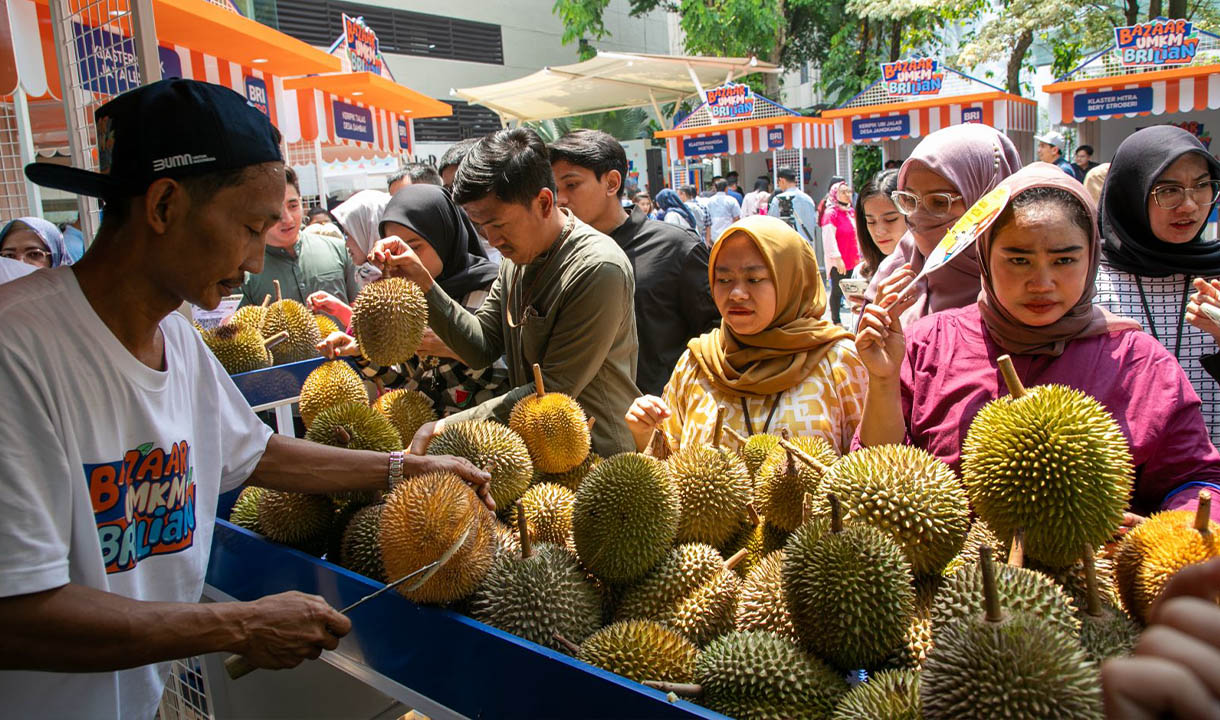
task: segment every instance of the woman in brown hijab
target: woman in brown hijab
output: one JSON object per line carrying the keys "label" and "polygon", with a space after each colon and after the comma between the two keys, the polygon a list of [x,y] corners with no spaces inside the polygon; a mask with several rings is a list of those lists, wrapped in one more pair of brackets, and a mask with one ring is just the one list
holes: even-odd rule
{"label": "woman in brown hijab", "polygon": [[867,374],[854,349],[850,333],[822,318],[826,305],[826,294],[812,247],[787,224],[769,216],[752,216],[736,222],[724,231],[710,252],[709,272],[713,298],[723,317],[720,328],[691,340],[660,397],[644,396],[635,400],[626,417],[639,449],[645,447],[654,429],[662,431],[671,451],[711,440],[717,406],[726,406],[725,424],[741,434],[774,433],[785,427],[794,435],[821,437],[841,452],[846,452],[862,413]]}

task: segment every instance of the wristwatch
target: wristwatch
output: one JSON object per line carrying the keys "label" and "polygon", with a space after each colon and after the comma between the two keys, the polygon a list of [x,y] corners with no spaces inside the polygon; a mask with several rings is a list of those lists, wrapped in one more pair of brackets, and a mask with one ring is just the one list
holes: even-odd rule
{"label": "wristwatch", "polygon": [[404,461],[405,453],[402,451],[393,451],[389,453],[387,486],[391,492],[404,480]]}

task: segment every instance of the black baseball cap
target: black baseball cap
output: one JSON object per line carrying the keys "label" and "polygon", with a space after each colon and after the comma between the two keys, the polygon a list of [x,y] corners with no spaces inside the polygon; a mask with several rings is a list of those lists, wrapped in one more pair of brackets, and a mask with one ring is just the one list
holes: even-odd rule
{"label": "black baseball cap", "polygon": [[27,178],[36,184],[83,195],[113,199],[142,194],[152,182],[163,177],[180,178],[230,170],[283,159],[279,144],[280,135],[266,116],[235,91],[219,85],[184,79],[169,79],[148,84],[122,94],[98,108],[95,115],[99,172],[48,163],[31,163],[24,167]]}

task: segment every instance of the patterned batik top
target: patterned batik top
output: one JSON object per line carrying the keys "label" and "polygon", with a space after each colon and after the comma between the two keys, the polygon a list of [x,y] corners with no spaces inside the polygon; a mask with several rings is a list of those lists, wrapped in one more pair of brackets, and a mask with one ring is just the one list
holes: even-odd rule
{"label": "patterned batik top", "polygon": [[1220,387],[1204,366],[1204,358],[1217,352],[1217,345],[1210,335],[1185,322],[1185,307],[1193,290],[1190,275],[1176,274],[1162,278],[1138,276],[1109,267],[1103,261],[1098,274],[1096,303],[1115,313],[1138,320],[1145,331],[1152,335],[1178,360],[1202,402],[1201,410],[1213,444],[1220,444]]}
{"label": "patterned batik top", "polygon": [[[660,425],[672,452],[693,444],[711,443],[718,404],[726,406],[725,425],[746,437],[752,432],[777,434],[786,427],[793,436],[822,437],[841,454],[849,450],[852,438],[861,419],[869,375],[850,340],[839,340],[832,345],[828,353],[803,382],[781,394],[769,426],[767,422],[775,398],[748,398],[749,424],[743,411],[741,398],[722,392],[714,387],[687,350],[680,358],[662,396],[672,415]],[[726,432],[721,441],[727,447],[737,447],[736,441]]]}

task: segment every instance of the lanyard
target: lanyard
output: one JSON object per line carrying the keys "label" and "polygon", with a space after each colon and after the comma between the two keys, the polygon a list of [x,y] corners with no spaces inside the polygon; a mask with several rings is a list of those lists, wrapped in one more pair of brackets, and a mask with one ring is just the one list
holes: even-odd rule
{"label": "lanyard", "polygon": [[[1189,299],[1191,285],[1189,275],[1185,279],[1178,317],[1178,322],[1174,353],[1175,359],[1181,360],[1180,353],[1185,314]],[[1160,340],[1156,325],[1140,276],[1134,275],[1146,319],[1148,323],[1150,333],[1155,339]]]}
{"label": "lanyard", "polygon": [[[762,431],[764,434],[768,432],[783,392],[781,391],[773,396],[770,408]],[[748,406],[747,398],[743,397],[740,399],[745,421],[747,431],[751,436],[757,434],[754,429]]]}

